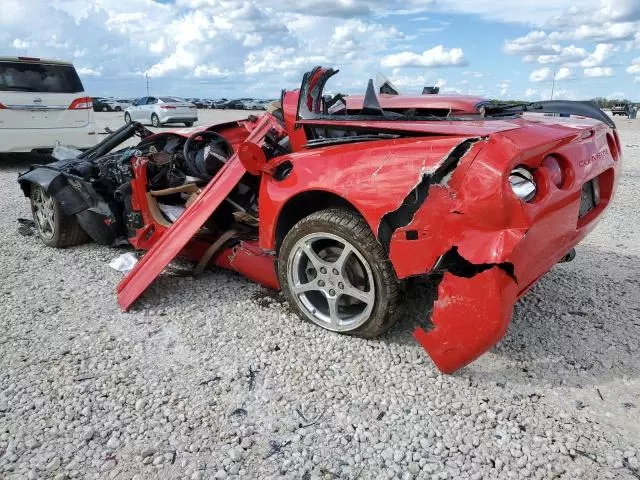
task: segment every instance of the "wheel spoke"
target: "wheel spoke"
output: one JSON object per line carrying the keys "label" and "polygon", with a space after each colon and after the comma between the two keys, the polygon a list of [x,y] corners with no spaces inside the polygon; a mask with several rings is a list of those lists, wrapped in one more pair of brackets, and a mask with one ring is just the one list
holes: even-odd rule
{"label": "wheel spoke", "polygon": [[332,267],[336,268],[339,272],[343,271],[344,264],[345,264],[349,257],[353,252],[353,250],[351,246],[347,244],[344,244],[344,247],[338,259],[333,263]]}
{"label": "wheel spoke", "polygon": [[305,254],[314,267],[318,270],[321,266],[325,266],[326,264],[315,252],[309,243],[304,243],[303,250]]}
{"label": "wheel spoke", "polygon": [[336,327],[340,324],[340,319],[338,315],[338,297],[325,295],[328,304],[329,310],[330,323],[332,327]]}
{"label": "wheel spoke", "polygon": [[371,304],[374,300],[374,296],[372,291],[366,292],[347,284],[345,284],[345,288],[342,294],[347,296],[352,297],[366,304],[367,305]]}
{"label": "wheel spoke", "polygon": [[311,281],[303,284],[294,285],[293,290],[293,291],[296,295],[304,293],[311,291],[316,291],[321,290],[320,288],[315,281]]}

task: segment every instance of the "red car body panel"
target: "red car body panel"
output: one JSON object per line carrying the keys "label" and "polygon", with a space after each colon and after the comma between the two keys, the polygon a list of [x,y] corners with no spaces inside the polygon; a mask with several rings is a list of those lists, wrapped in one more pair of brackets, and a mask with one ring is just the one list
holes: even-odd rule
{"label": "red car body panel", "polygon": [[[506,332],[515,301],[595,227],[596,221],[613,197],[620,167],[620,145],[615,131],[598,121],[534,116],[497,120],[433,121],[384,120],[349,118],[347,126],[365,131],[396,132],[406,137],[308,147],[307,131],[316,128],[340,128],[346,122],[338,118],[299,118],[299,89],[282,96],[283,121],[266,113],[259,122],[238,122],[213,127],[229,140],[236,153],[184,213],[171,227],[158,225],[147,212],[143,226],[130,241],[135,247],[150,250],[118,287],[118,301],[126,311],[177,254],[198,260],[214,239],[202,239],[195,234],[246,172],[237,152],[249,143],[261,146],[265,134],[272,129],[288,135],[291,153],[278,156],[263,167],[260,181],[258,240],[243,241],[218,253],[212,263],[235,270],[270,288],[279,288],[275,265],[283,213],[291,202],[311,192],[340,199],[361,214],[387,252],[399,280],[439,274],[438,295],[428,320],[416,327],[414,335],[442,372],[453,373],[491,348]],[[446,108],[471,116],[482,99],[474,97],[404,97],[380,95],[382,108]],[[539,193],[528,204],[515,197],[509,183],[510,171],[522,165],[534,172]],[[600,201],[587,215],[579,216],[583,184],[598,178]],[[145,212],[146,179],[143,159],[136,159],[135,207]],[[550,154],[559,164],[564,180],[560,187],[546,161]],[[290,174],[281,179],[271,173],[287,162],[291,164]],[[347,109],[362,109],[363,97],[349,97]],[[321,90],[322,81],[314,76],[311,90]],[[304,102],[310,110],[318,98],[308,96]],[[183,129],[176,132],[186,137],[198,129]]]}
{"label": "red car body panel", "polygon": [[[378,94],[378,100],[384,110],[419,108],[437,110],[447,110],[456,115],[467,114],[478,114],[477,106],[487,100],[481,97],[462,95],[418,95],[420,96],[404,95]],[[356,95],[351,95],[346,98],[347,110],[360,110],[363,104],[364,96]]]}

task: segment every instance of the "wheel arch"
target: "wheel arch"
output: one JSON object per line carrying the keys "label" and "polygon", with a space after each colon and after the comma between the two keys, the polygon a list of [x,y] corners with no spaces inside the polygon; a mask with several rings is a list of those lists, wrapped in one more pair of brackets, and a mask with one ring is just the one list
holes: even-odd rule
{"label": "wheel arch", "polygon": [[354,212],[366,219],[358,209],[350,202],[343,197],[333,192],[324,190],[308,190],[298,193],[287,200],[277,214],[274,232],[275,250],[279,251],[280,247],[285,236],[294,225],[304,218],[316,212],[330,208],[343,208]]}

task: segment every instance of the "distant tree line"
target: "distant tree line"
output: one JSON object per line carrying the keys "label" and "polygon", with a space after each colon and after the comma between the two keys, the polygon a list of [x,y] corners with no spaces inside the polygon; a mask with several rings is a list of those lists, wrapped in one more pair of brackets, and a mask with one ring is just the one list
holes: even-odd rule
{"label": "distant tree line", "polygon": [[635,103],[627,99],[609,99],[601,97],[597,97],[590,100],[595,103],[600,108],[604,109],[608,109],[612,108],[615,104],[633,104]]}
{"label": "distant tree line", "polygon": [[[633,104],[640,107],[640,104],[631,101],[627,99],[609,99],[602,97],[597,97],[590,100],[590,101],[594,102],[599,108],[604,109],[611,109],[614,105],[621,104]],[[532,100],[521,101],[523,100],[504,100],[494,99],[493,102],[500,103],[530,103]]]}

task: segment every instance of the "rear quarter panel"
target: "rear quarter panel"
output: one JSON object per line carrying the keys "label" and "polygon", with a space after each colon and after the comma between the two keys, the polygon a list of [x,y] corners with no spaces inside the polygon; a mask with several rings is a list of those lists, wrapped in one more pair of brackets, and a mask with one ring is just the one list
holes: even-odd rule
{"label": "rear quarter panel", "polygon": [[[385,214],[398,208],[408,194],[420,181],[423,175],[436,167],[459,144],[467,138],[458,136],[386,140],[312,149],[276,158],[274,166],[289,160],[294,166],[289,176],[280,181],[269,175],[263,175],[260,190],[260,247],[273,251],[276,246],[275,232],[278,219],[284,205],[298,194],[309,191],[321,191],[330,192],[343,198],[353,205],[366,220],[374,234],[377,234],[381,219]],[[456,168],[456,174],[462,174],[479,148],[475,144]]]}

